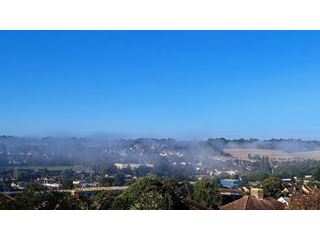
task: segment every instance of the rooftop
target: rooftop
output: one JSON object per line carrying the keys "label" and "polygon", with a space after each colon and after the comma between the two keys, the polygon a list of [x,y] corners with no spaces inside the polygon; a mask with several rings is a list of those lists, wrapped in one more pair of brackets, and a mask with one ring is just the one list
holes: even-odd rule
{"label": "rooftop", "polygon": [[275,199],[270,197],[265,198],[262,200],[260,200],[254,196],[246,196],[236,201],[221,207],[221,210],[284,210],[284,205]]}
{"label": "rooftop", "polygon": [[221,207],[221,210],[284,210],[284,205],[275,199],[271,197],[264,197],[263,190],[259,188],[254,188],[252,189],[251,190],[251,196],[246,196],[240,199],[228,204]]}

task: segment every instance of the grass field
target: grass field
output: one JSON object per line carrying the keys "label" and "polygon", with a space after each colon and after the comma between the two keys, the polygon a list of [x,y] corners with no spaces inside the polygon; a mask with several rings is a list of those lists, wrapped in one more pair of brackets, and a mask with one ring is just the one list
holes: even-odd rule
{"label": "grass field", "polygon": [[248,154],[253,155],[251,156],[257,155],[264,156],[268,157],[272,159],[287,160],[299,159],[310,160],[320,160],[320,151],[299,152],[292,153],[288,153],[283,151],[277,150],[256,149],[224,149],[225,152],[230,154],[234,157],[243,160],[248,160]]}
{"label": "grass field", "polygon": [[14,166],[10,167],[0,167],[0,169],[25,169],[27,170],[32,169],[36,170],[37,169],[42,169],[47,168],[48,170],[55,171],[60,171],[68,169],[71,169],[76,171],[85,170],[86,168],[87,167],[79,166]]}

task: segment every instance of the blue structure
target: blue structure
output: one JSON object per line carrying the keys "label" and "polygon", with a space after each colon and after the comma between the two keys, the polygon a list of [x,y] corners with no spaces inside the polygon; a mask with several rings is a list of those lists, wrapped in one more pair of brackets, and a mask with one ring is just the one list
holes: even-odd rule
{"label": "blue structure", "polygon": [[220,184],[224,187],[232,188],[235,187],[239,187],[243,184],[241,180],[224,179],[223,179],[221,181],[220,179]]}

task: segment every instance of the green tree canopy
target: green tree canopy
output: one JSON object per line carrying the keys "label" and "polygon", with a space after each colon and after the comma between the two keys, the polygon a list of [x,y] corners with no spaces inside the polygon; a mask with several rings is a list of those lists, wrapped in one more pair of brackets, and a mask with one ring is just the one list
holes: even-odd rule
{"label": "green tree canopy", "polygon": [[145,177],[131,184],[127,190],[123,193],[115,198],[113,205],[113,209],[154,209],[152,210],[166,209],[170,210],[177,209],[186,209],[185,205],[181,201],[184,197],[188,195],[188,190],[187,185],[183,183],[179,183],[173,180],[165,180],[161,181],[153,177]]}
{"label": "green tree canopy", "polygon": [[314,179],[314,180],[319,181],[320,181],[320,166],[318,166],[314,168],[311,172]]}
{"label": "green tree canopy", "polygon": [[281,196],[283,188],[282,184],[280,179],[273,177],[271,177],[262,182],[262,187],[264,191],[264,195],[268,197],[272,197],[277,199],[278,198]]}
{"label": "green tree canopy", "polygon": [[205,206],[211,209],[219,209],[222,203],[222,198],[219,191],[219,186],[216,180],[210,179],[204,179],[206,180],[197,181],[195,185],[193,190],[192,199]]}
{"label": "green tree canopy", "polygon": [[91,200],[96,207],[96,209],[103,210],[107,210],[111,209],[115,197],[114,194],[110,191],[103,191],[95,194],[91,197]]}
{"label": "green tree canopy", "polygon": [[62,186],[64,187],[62,188],[68,189],[72,189],[73,187],[73,179],[74,181],[73,171],[70,169],[66,169],[68,170],[63,170],[60,177]]}

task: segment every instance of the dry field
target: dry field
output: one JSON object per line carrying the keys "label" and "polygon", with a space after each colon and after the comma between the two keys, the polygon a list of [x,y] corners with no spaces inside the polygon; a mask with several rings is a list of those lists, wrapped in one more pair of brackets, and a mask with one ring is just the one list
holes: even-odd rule
{"label": "dry field", "polygon": [[298,157],[305,159],[307,159],[320,160],[320,151],[310,151],[308,152],[302,152],[294,153],[295,156]]}
{"label": "dry field", "polygon": [[316,160],[320,160],[320,151],[301,152],[289,153],[279,150],[254,149],[224,149],[225,152],[230,154],[234,157],[243,160],[248,160],[248,154],[252,155],[253,156],[257,155],[269,157],[271,159],[286,160],[303,159],[307,160],[309,159]]}

